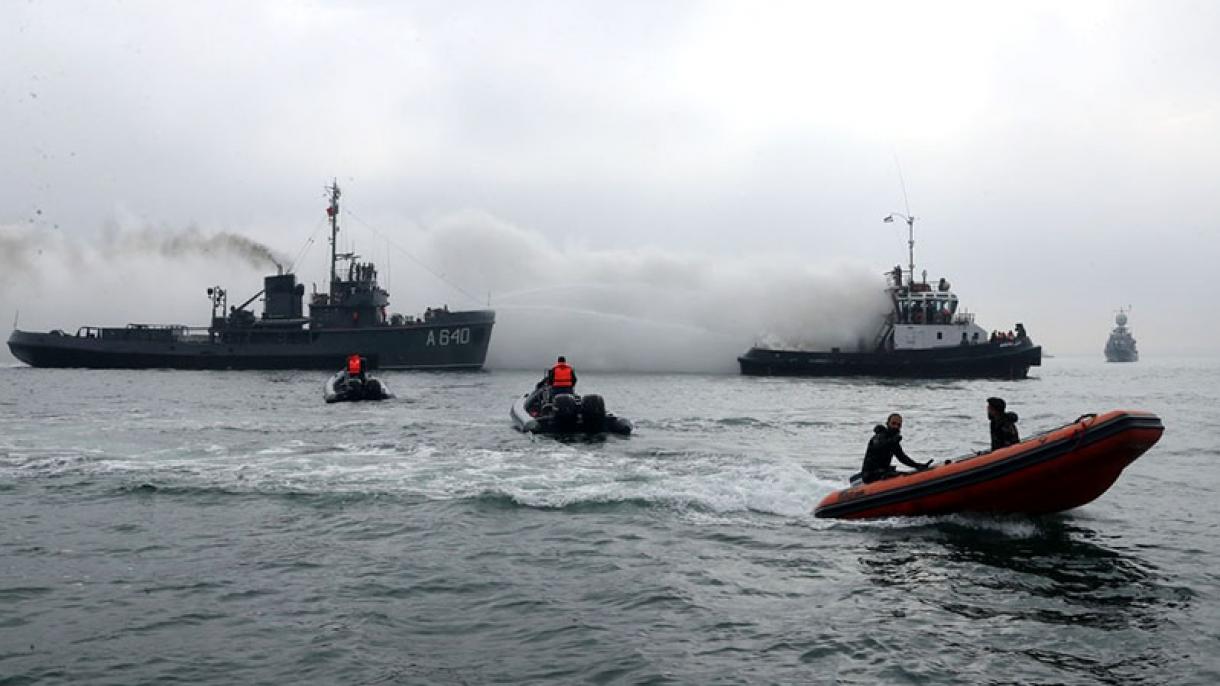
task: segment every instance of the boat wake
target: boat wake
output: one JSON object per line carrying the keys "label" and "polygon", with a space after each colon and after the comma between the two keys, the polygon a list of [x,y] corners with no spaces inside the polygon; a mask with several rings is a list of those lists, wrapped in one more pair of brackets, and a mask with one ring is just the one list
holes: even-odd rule
{"label": "boat wake", "polygon": [[522,450],[468,449],[457,450],[387,441],[325,445],[296,440],[247,452],[231,446],[201,443],[188,451],[177,449],[118,455],[71,446],[26,452],[9,448],[0,462],[0,479],[13,481],[56,480],[56,488],[113,493],[216,493],[276,495],[323,495],[327,494],[416,497],[437,500],[502,498],[520,507],[554,509],[611,504],[634,504],[718,513],[757,513],[806,518],[818,500],[840,484],[817,477],[793,461],[752,461],[728,459],[721,453],[690,451],[660,451],[614,452],[595,445],[534,442]]}

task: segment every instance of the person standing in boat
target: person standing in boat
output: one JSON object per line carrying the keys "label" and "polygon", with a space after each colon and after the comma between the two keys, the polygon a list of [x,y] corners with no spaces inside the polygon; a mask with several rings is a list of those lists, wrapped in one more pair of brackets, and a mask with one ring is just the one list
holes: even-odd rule
{"label": "person standing in boat", "polygon": [[366,378],[365,373],[367,362],[360,354],[350,354],[347,359],[347,370],[349,378],[359,378],[362,382]]}
{"label": "person standing in boat", "polygon": [[893,476],[899,473],[890,461],[896,457],[902,464],[917,470],[931,468],[932,460],[920,464],[911,459],[901,448],[901,429],[903,421],[901,414],[893,413],[888,416],[885,425],[877,425],[874,429],[874,434],[868,444],[860,475],[863,482],[868,483]]}
{"label": "person standing in boat", "polygon": [[567,364],[565,356],[561,355],[557,357],[557,363],[546,373],[545,384],[551,389],[550,393],[552,397],[563,394],[572,394],[577,380],[576,374],[571,366]]}
{"label": "person standing in boat", "polygon": [[1019,433],[1016,425],[1018,418],[1016,412],[1006,412],[1006,403],[1002,398],[991,397],[987,399],[987,412],[990,423],[991,449],[994,450],[1019,443]]}

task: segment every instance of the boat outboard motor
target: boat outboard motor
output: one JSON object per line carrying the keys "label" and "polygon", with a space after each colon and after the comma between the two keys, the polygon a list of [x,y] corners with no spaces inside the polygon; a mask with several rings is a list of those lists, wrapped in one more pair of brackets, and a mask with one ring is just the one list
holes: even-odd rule
{"label": "boat outboard motor", "polygon": [[574,426],[577,422],[579,409],[575,398],[569,394],[562,394],[553,398],[552,402],[554,413],[554,420],[559,426],[566,429]]}
{"label": "boat outboard motor", "polygon": [[599,395],[593,394],[582,396],[580,411],[582,424],[585,431],[590,432],[597,432],[602,431],[606,418],[606,412],[603,398]]}
{"label": "boat outboard motor", "polygon": [[363,392],[364,398],[380,400],[384,395],[384,391],[382,385],[379,380],[370,378],[365,382]]}

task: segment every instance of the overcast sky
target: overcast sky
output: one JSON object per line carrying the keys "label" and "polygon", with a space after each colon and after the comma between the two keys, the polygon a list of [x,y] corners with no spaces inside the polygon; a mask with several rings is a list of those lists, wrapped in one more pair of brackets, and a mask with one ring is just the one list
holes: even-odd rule
{"label": "overcast sky", "polygon": [[629,319],[678,359],[693,340],[717,341],[713,355],[728,356],[770,328],[848,334],[847,311],[870,308],[883,271],[907,260],[904,226],[879,220],[906,207],[899,167],[916,225],[916,267],[947,278],[985,329],[1008,329],[1019,320],[1050,353],[1100,354],[1117,307],[1132,305],[1131,322],[1144,356],[1220,352],[1220,319],[1211,294],[1220,269],[1220,5],[1209,2],[844,3],[581,2],[6,2],[0,29],[0,322],[34,330],[145,321],[205,324],[204,287],[223,282],[236,295],[257,292],[267,267],[220,253],[185,255],[138,249],[133,237],[238,234],[291,258],[306,251],[298,270],[306,282],[319,282],[325,269],[322,187],[336,176],[344,189],[344,243],[379,262],[395,310],[414,312],[443,301],[460,308],[491,303],[500,313],[491,361],[531,366],[522,331],[541,328],[578,360],[576,328],[617,330]]}

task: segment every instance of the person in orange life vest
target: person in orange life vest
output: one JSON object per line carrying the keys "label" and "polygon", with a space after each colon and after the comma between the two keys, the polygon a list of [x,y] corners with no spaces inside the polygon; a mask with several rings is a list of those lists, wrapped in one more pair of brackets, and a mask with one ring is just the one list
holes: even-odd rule
{"label": "person in orange life vest", "polygon": [[557,363],[547,372],[545,383],[551,390],[551,396],[574,393],[574,387],[577,381],[577,377],[572,367],[568,365],[564,356],[560,355],[557,359]]}
{"label": "person in orange life vest", "polygon": [[365,378],[365,371],[366,363],[365,359],[358,354],[350,354],[347,359],[347,371],[349,377],[358,377],[363,381]]}

